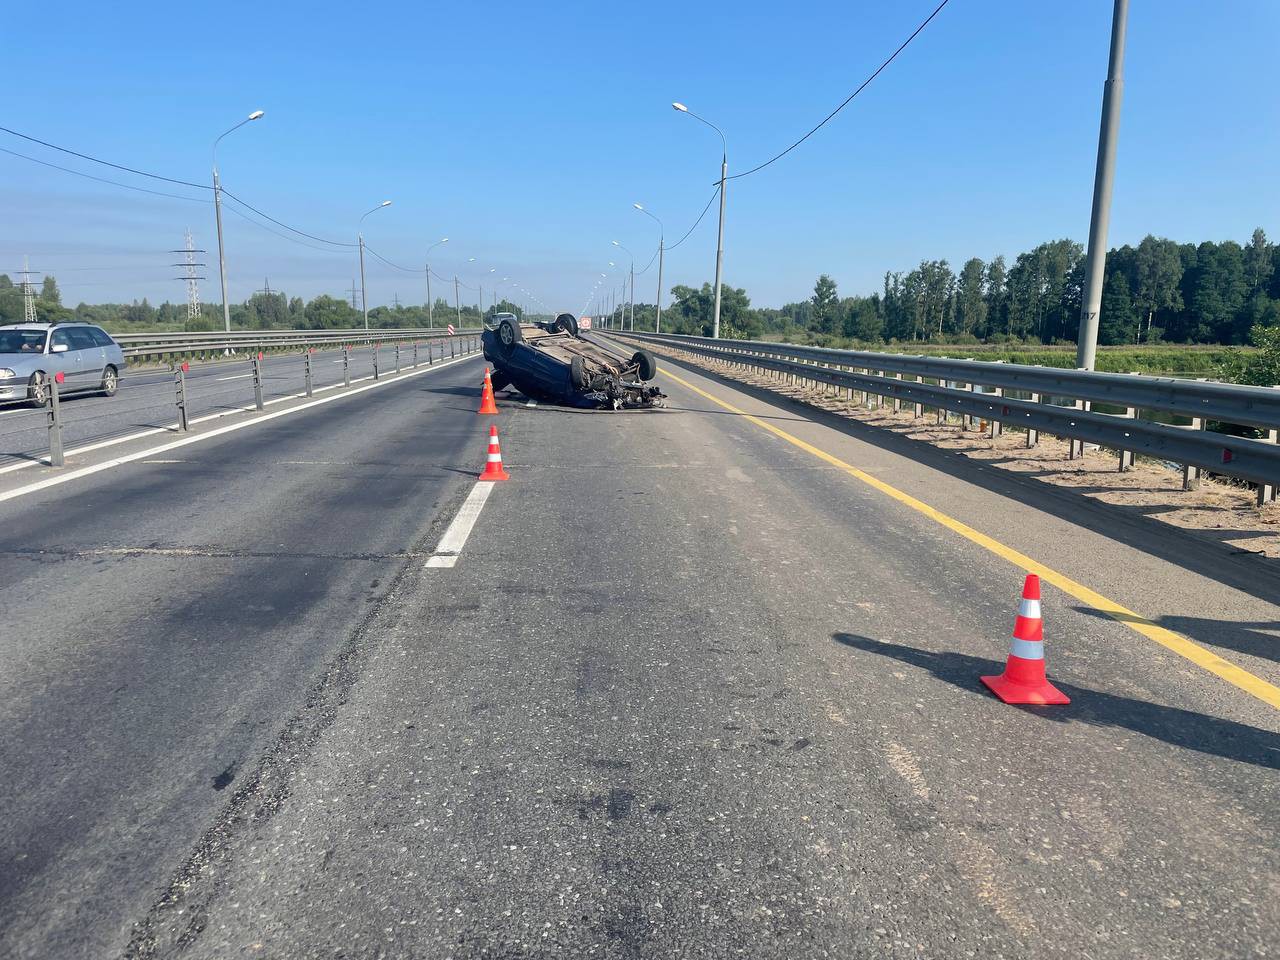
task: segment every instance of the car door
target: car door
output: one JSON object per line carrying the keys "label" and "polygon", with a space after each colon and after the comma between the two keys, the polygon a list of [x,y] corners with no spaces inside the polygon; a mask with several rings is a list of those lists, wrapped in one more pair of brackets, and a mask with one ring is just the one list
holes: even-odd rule
{"label": "car door", "polygon": [[106,363],[105,351],[95,336],[92,328],[85,326],[68,328],[72,349],[79,354],[80,381],[75,388],[85,390],[98,388],[102,381],[102,373]]}
{"label": "car door", "polygon": [[64,376],[64,381],[60,388],[62,392],[70,392],[82,388],[83,369],[79,352],[72,344],[70,328],[55,328],[50,336],[47,360],[48,373],[52,377],[61,372]]}

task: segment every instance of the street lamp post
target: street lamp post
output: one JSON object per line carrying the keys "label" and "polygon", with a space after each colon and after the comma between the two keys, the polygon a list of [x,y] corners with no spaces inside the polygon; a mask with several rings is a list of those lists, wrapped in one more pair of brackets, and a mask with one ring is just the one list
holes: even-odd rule
{"label": "street lamp post", "polygon": [[635,208],[653,219],[658,223],[660,230],[660,241],[658,253],[658,262],[659,266],[658,273],[656,310],[655,327],[655,333],[660,333],[661,310],[663,265],[664,255],[664,228],[661,220],[639,203],[632,203]]}
{"label": "street lamp post", "polygon": [[431,272],[429,262],[429,257],[430,253],[435,247],[448,242],[448,238],[446,237],[428,247],[427,252],[427,259],[425,263],[425,269],[428,307],[429,325],[429,329],[433,329],[433,304],[431,290]]}
{"label": "street lamp post", "polygon": [[[364,328],[367,334],[369,329],[367,299],[365,277],[364,246],[362,232],[362,227],[358,235],[358,237],[362,308],[364,323]],[[385,200],[378,205],[365,213],[359,220],[361,226],[367,216],[391,204],[392,200]]]}
{"label": "street lamp post", "polygon": [[630,282],[630,296],[628,299],[630,310],[630,316],[629,329],[634,331],[634,256],[629,249],[616,240],[611,243],[628,254],[630,262],[629,272]]}
{"label": "street lamp post", "polygon": [[[212,152],[212,173],[215,207],[215,215],[218,246],[220,276],[223,307],[225,332],[229,335],[231,331],[226,267],[221,212],[221,189],[216,160],[216,149],[221,139],[245,124],[261,118],[264,114],[264,110],[255,110],[249,116],[221,134],[213,143]],[[230,341],[226,349],[230,350]]]}
{"label": "street lamp post", "polygon": [[722,142],[722,162],[720,184],[719,222],[715,274],[715,291],[713,321],[713,338],[719,338],[721,303],[721,287],[723,252],[724,221],[726,196],[727,160],[727,144],[723,132],[714,124],[689,110],[685,105],[679,102],[673,102],[672,107],[679,112],[685,113],[711,127],[720,135]]}

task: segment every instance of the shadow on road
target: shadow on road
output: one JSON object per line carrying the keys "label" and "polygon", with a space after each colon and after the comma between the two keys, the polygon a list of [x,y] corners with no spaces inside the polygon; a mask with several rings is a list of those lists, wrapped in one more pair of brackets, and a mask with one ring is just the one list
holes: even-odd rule
{"label": "shadow on road", "polygon": [[[1268,769],[1280,769],[1280,735],[1233,721],[1074,686],[1053,677],[1053,683],[1073,700],[1067,707],[1044,707],[1024,706],[1015,708],[1058,723],[1079,723],[1124,729],[1186,749]],[[979,682],[980,675],[1000,673],[1004,665],[984,658],[953,652],[940,653],[846,633],[835,633],[834,642],[853,649],[887,657],[924,670],[974,696],[992,699]]]}
{"label": "shadow on road", "polygon": [[1143,623],[1150,622],[1209,646],[1221,647],[1265,659],[1280,662],[1280,621],[1273,620],[1251,621],[1232,621],[1174,615],[1151,618],[1137,618],[1103,612],[1087,606],[1075,606],[1076,610],[1091,617]]}

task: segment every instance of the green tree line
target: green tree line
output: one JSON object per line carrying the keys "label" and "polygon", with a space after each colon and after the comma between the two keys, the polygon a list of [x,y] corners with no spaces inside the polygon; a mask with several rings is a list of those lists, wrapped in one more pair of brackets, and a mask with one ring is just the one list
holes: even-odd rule
{"label": "green tree line", "polygon": [[[170,331],[213,331],[225,328],[221,304],[202,304],[199,317],[188,322],[186,304],[166,302],[154,306],[144,299],[130,303],[80,304],[73,308],[63,305],[55,276],[46,276],[36,295],[37,320],[48,322],[88,321],[115,333]],[[323,294],[308,301],[279,292],[258,292],[243,303],[230,305],[232,329],[242,330],[363,328],[363,314],[347,300]],[[476,305],[462,305],[460,311],[442,298],[437,298],[431,311],[424,305],[377,306],[369,310],[369,327],[381,329],[428,326],[430,312],[437,327],[460,322],[465,326],[477,326],[481,317]],[[25,317],[22,290],[6,275],[0,273],[0,323],[20,323]],[[504,300],[486,309],[486,316],[498,312],[522,313],[518,305]]]}

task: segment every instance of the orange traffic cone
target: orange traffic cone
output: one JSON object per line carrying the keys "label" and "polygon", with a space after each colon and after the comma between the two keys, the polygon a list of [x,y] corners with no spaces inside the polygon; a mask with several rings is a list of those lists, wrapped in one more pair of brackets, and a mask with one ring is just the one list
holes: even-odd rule
{"label": "orange traffic cone", "polygon": [[1026,576],[1019,612],[1016,621],[1005,671],[1001,676],[981,676],[981,681],[1005,703],[1014,704],[1059,705],[1068,704],[1071,700],[1047,680],[1044,663],[1042,623],[1040,605],[1040,581],[1036,574]]}
{"label": "orange traffic cone", "polygon": [[478,414],[482,415],[491,414],[498,414],[499,410],[496,406],[494,393],[488,368],[485,368],[484,379],[482,391],[482,401]]}
{"label": "orange traffic cone", "polygon": [[488,453],[486,467],[479,477],[479,481],[493,481],[508,480],[510,475],[503,469],[497,426],[491,426],[490,431]]}

